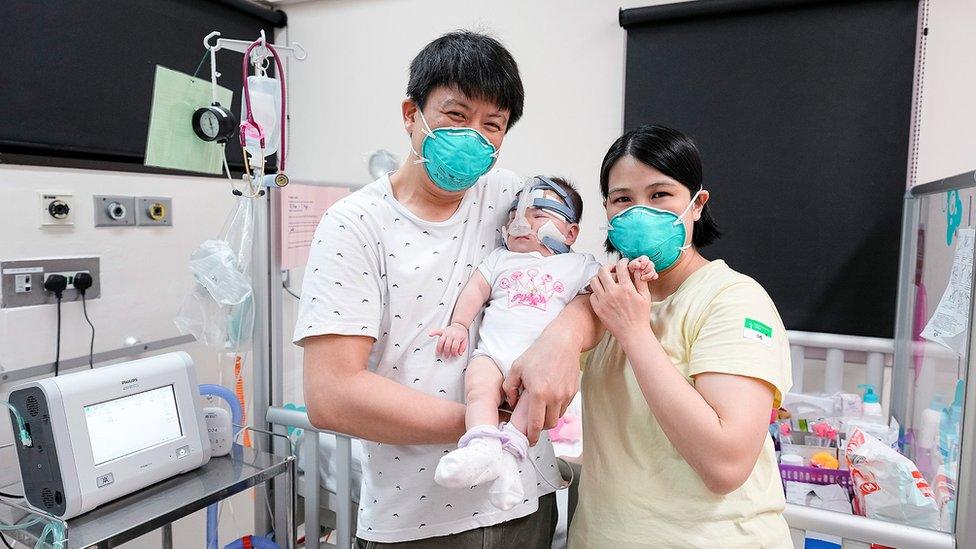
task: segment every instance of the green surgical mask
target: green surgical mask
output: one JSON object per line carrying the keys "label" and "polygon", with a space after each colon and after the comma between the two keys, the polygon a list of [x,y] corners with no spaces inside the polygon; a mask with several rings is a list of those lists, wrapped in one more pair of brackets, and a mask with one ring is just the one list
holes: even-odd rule
{"label": "green surgical mask", "polygon": [[646,255],[653,263],[657,271],[664,271],[675,264],[683,250],[691,246],[690,242],[686,243],[687,232],[682,219],[691,209],[703,189],[699,189],[692,198],[690,203],[680,215],[669,211],[642,205],[632,206],[618,213],[610,219],[608,237],[612,245],[624,257],[631,260]]}
{"label": "green surgical mask", "polygon": [[489,140],[477,130],[467,127],[443,127],[431,130],[421,111],[418,109],[424,128],[425,137],[421,149],[422,154],[410,148],[418,158],[414,163],[423,163],[429,178],[441,189],[452,192],[458,192],[466,190],[475,184],[479,178],[488,172],[495,162],[498,152]]}

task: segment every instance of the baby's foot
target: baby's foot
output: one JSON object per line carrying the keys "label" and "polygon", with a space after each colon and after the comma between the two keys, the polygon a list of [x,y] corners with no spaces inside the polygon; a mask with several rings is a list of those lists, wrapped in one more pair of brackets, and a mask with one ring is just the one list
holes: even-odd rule
{"label": "baby's foot", "polygon": [[523,502],[524,496],[524,491],[516,458],[510,452],[503,452],[497,467],[497,478],[489,488],[489,497],[492,504],[502,510],[508,510]]}
{"label": "baby's foot", "polygon": [[452,451],[441,458],[435,471],[434,478],[439,485],[449,488],[468,488],[494,480],[498,477],[498,466],[504,454],[511,455],[502,451],[501,441],[495,437],[479,437],[471,439],[465,446]]}

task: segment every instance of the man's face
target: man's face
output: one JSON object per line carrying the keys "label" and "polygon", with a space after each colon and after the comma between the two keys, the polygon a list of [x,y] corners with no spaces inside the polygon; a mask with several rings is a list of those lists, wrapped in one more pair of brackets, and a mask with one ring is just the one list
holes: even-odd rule
{"label": "man's face", "polygon": [[[499,151],[506,133],[508,124],[509,112],[486,100],[471,98],[453,88],[442,86],[435,89],[428,95],[423,114],[431,130],[443,127],[469,127],[481,132]],[[408,98],[404,103],[404,120],[407,131],[411,138],[414,150],[421,151],[423,141],[425,137],[423,122],[418,112],[418,106]]]}

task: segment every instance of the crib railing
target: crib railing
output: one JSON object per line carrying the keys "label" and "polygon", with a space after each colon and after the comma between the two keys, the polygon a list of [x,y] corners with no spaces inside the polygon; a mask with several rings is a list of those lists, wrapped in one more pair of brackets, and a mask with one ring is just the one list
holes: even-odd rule
{"label": "crib railing", "polygon": [[319,438],[326,433],[336,436],[336,546],[341,549],[348,549],[352,547],[353,528],[352,463],[351,438],[345,435],[315,428],[310,423],[306,413],[291,409],[272,407],[267,411],[267,421],[273,425],[303,429],[301,446],[305,449],[304,484],[305,548],[319,549],[320,502],[319,495],[322,484],[319,473]]}
{"label": "crib railing", "polygon": [[[894,342],[888,339],[795,331],[788,331],[791,350],[793,381],[792,392],[821,392],[831,394],[841,391],[844,386],[845,364],[865,364],[864,372],[857,372],[859,382],[874,384],[881,398],[885,398],[884,370],[892,365]],[[904,549],[913,548],[950,549],[955,547],[954,537],[950,534],[799,505],[787,504],[784,514],[794,536],[794,545],[801,547],[808,531],[842,538],[844,549],[867,548],[871,543]],[[807,360],[823,360],[825,364],[824,388],[805,388],[803,384]],[[887,409],[889,403],[882,401],[882,405]]]}
{"label": "crib railing", "polygon": [[804,374],[807,360],[825,360],[825,371],[823,393],[833,394],[843,389],[845,364],[865,364],[864,382],[874,384],[880,394],[884,385],[884,369],[891,366],[894,345],[891,339],[796,331],[789,330],[788,334],[791,350],[793,381],[793,392],[804,392]]}

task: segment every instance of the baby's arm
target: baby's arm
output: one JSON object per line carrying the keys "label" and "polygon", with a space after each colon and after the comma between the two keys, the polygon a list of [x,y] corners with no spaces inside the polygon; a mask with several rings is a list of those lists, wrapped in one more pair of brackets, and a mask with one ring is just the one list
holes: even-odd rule
{"label": "baby's arm", "polygon": [[439,337],[436,351],[438,355],[451,357],[460,356],[467,348],[468,336],[470,325],[490,297],[491,288],[479,268],[462,290],[455,306],[450,325],[441,329],[434,330],[428,334],[432,337]]}

